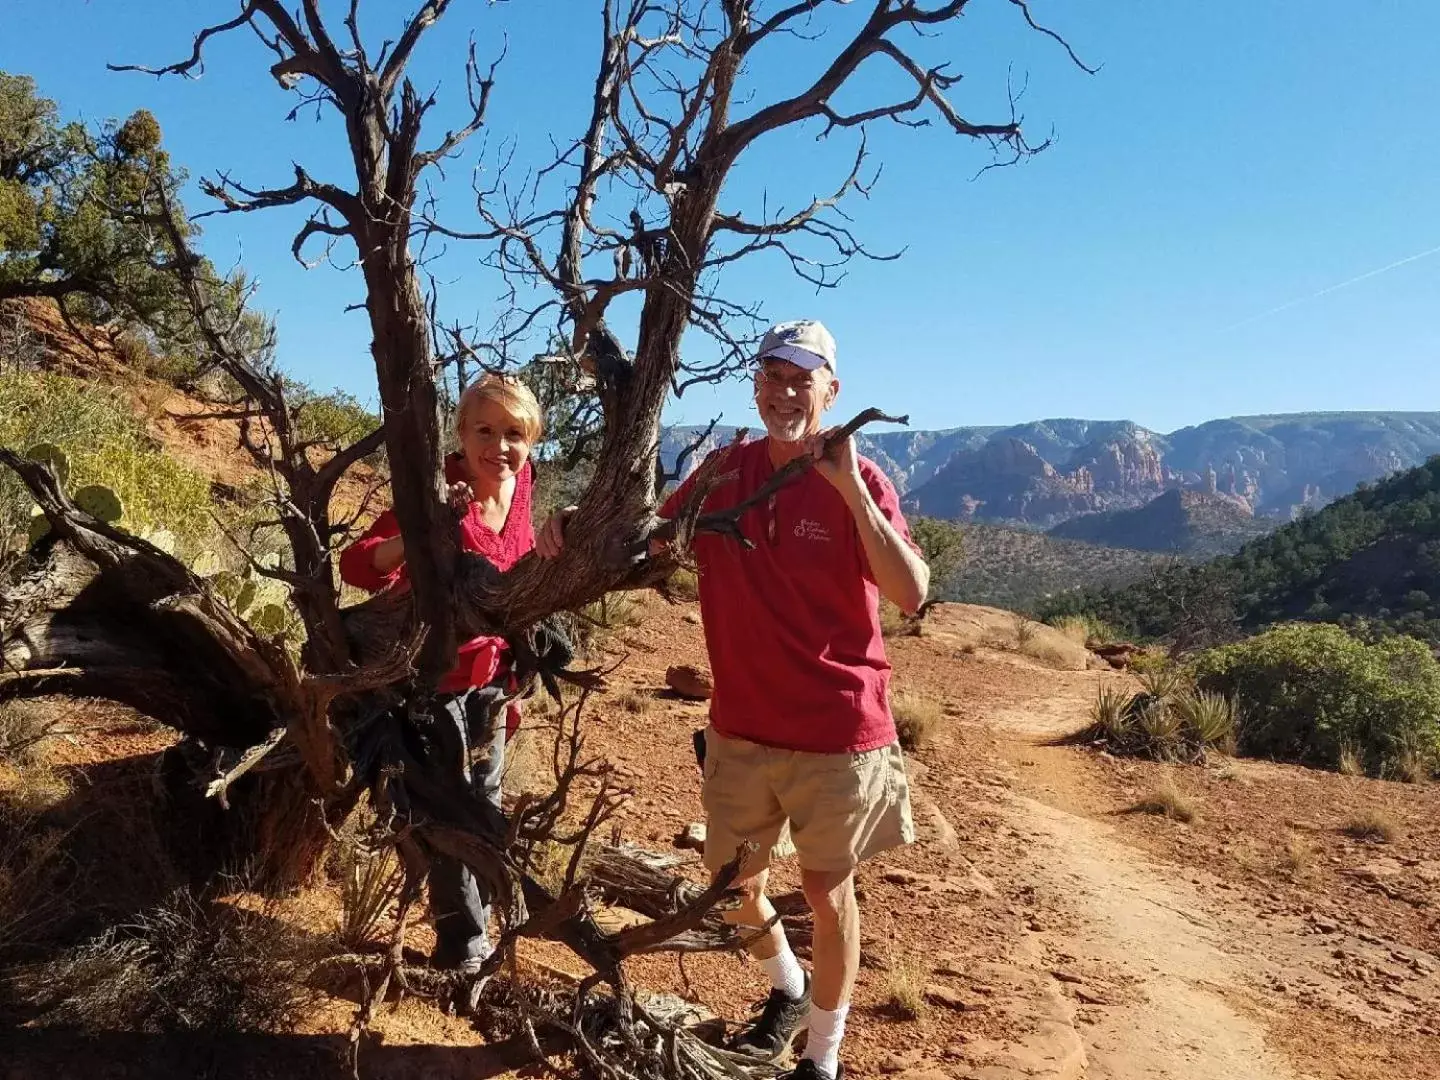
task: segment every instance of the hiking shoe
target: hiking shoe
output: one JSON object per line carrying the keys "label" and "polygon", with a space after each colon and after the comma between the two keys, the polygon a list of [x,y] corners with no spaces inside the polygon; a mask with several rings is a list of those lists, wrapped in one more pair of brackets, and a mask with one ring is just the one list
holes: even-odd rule
{"label": "hiking shoe", "polygon": [[488,940],[480,939],[467,943],[466,950],[471,955],[457,956],[454,951],[437,946],[430,959],[431,966],[439,970],[449,970],[465,976],[478,974],[495,949]]}
{"label": "hiking shoe", "polygon": [[814,1061],[807,1059],[802,1059],[793,1070],[780,1076],[776,1080],[844,1080],[845,1074],[844,1065],[840,1064],[834,1077],[822,1071]]}
{"label": "hiking shoe", "polygon": [[788,1052],[798,1033],[807,1025],[811,1004],[810,979],[807,974],[803,994],[798,998],[791,998],[774,989],[765,1001],[758,1003],[754,1011],[757,1018],[729,1044],[732,1051],[766,1061],[776,1061]]}

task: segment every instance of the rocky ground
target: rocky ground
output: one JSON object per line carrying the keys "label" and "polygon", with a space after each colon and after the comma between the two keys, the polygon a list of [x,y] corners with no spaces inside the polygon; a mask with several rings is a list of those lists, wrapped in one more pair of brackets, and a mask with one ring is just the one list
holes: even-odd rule
{"label": "rocky ground", "polygon": [[[891,642],[897,690],[940,706],[930,742],[911,756],[920,843],[880,858],[860,872],[864,926],[863,961],[846,1053],[851,1076],[921,1080],[1308,1078],[1434,1078],[1440,1046],[1440,786],[1413,787],[1244,760],[1184,768],[1110,758],[1057,741],[1082,725],[1097,686],[1122,679],[1052,632],[1023,627],[1001,613],[944,605],[931,615],[925,635]],[[609,758],[636,793],[622,817],[623,834],[650,847],[666,847],[702,814],[689,734],[704,723],[704,708],[663,689],[667,666],[704,659],[695,608],[650,598],[606,642],[619,667],[589,710],[590,749]],[[0,1079],[156,1075],[155,1063],[168,1061],[180,1076],[338,1076],[354,1000],[343,993],[323,998],[297,1034],[206,1046],[113,1033],[18,1032],[0,1036]],[[486,1077],[529,1074],[521,1051],[488,1046],[466,1021],[410,998],[381,1008],[359,1070],[365,1077]],[[712,956],[634,960],[632,974],[638,984],[689,996],[737,1021],[766,990],[757,966],[739,957]],[[80,774],[145,756],[164,735],[134,731],[112,717],[106,731],[65,740],[49,767]],[[335,918],[336,897],[318,889],[273,912],[320,932]],[[1193,807],[1191,823],[1129,811],[1141,797],[1168,781]],[[537,782],[543,754],[539,732],[525,737],[512,765],[511,788]],[[1389,842],[1352,839],[1345,831],[1363,812],[1394,828]],[[560,950],[536,948],[530,961],[580,973]],[[780,870],[778,892],[796,889],[794,869]]]}

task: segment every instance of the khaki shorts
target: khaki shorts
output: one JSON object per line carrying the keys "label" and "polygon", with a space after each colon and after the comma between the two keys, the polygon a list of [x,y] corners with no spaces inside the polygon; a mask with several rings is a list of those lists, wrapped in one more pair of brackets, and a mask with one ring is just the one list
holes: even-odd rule
{"label": "khaki shorts", "polygon": [[726,864],[746,840],[759,846],[742,873],[747,877],[787,853],[786,828],[803,870],[826,872],[850,870],[877,853],[915,841],[904,761],[898,743],[861,753],[823,754],[782,750],[719,735],[712,727],[707,729],[702,800],[707,816],[705,863],[713,872]]}

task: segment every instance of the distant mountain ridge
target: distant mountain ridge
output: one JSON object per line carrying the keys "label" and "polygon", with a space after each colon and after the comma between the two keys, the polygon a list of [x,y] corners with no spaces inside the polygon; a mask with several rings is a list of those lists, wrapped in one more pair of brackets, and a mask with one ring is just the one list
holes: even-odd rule
{"label": "distant mountain ridge", "polygon": [[[1440,452],[1440,412],[1310,412],[1223,418],[1164,434],[1131,422],[1057,418],[1004,427],[973,426],[931,431],[885,431],[860,435],[861,451],[886,469],[912,512],[959,520],[1002,522],[1049,529],[1088,515],[1140,509],[1171,490],[1211,495],[1262,523],[1278,524],[1346,495],[1358,485],[1419,465]],[[704,429],[671,427],[662,435],[662,455],[671,469],[678,452]],[[732,438],[735,428],[718,428],[687,464],[693,469],[709,450]],[[1254,535],[1256,528],[1242,526],[1235,535]],[[1108,543],[1124,542],[1110,529]]]}
{"label": "distant mountain ridge", "polygon": [[1358,490],[1229,554],[1208,562],[1168,568],[1164,582],[1143,581],[1128,585],[1089,584],[1069,592],[1056,592],[1043,605],[1049,615],[1086,612],[1097,615],[1126,632],[1148,637],[1165,637],[1193,615],[1196,605],[1210,604],[1217,613],[1229,613],[1247,630],[1296,619],[1366,625],[1367,635],[1397,632],[1415,635],[1440,650],[1440,456]]}
{"label": "distant mountain ridge", "polygon": [[1048,530],[1051,537],[1102,545],[1207,558],[1235,551],[1246,541],[1269,533],[1277,523],[1272,520],[1256,518],[1252,508],[1241,498],[1225,494],[1170,489],[1139,508],[1100,512],[1069,519]]}

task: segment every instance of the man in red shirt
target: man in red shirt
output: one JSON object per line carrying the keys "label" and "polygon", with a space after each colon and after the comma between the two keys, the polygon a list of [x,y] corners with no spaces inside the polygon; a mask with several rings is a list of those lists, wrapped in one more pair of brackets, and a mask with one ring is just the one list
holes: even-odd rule
{"label": "man in red shirt", "polygon": [[[760,849],[742,872],[743,904],[727,916],[742,926],[764,927],[776,914],[765,893],[769,862],[787,827],[802,870],[802,888],[814,915],[813,974],[806,977],[777,922],[751,949],[774,987],[756,1021],[737,1037],[733,1048],[774,1061],[786,1053],[800,1029],[809,1027],[804,1057],[790,1075],[797,1080],[841,1080],[838,1053],[859,962],[860,936],[853,874],[861,860],[914,839],[906,775],[888,702],[889,667],[879,626],[878,602],[882,595],[907,612],[917,611],[927,594],[929,571],[908,533],[894,488],[876,465],[858,455],[851,439],[826,454],[820,424],[839,393],[833,338],[819,322],[781,323],[767,332],[758,355],[754,397],[769,437],[716,451],[718,483],[706,498],[706,512],[738,505],[788,461],[815,455],[816,465],[742,516],[739,523],[753,550],[719,534],[695,537],[701,610],[714,683],[704,765],[703,803],[707,814],[706,864],[716,871],[748,840]],[[560,550],[564,514],[551,518],[536,545],[542,557]],[[673,516],[690,496],[693,480],[682,485],[662,506],[661,517]]]}

